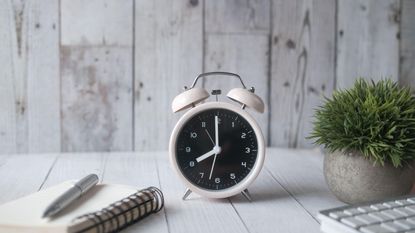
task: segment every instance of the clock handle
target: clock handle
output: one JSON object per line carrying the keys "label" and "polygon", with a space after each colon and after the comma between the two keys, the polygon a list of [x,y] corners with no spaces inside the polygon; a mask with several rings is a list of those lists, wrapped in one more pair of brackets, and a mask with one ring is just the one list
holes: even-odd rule
{"label": "clock handle", "polygon": [[227,97],[236,102],[242,105],[243,110],[246,106],[255,110],[260,113],[264,113],[265,105],[263,101],[258,95],[254,94],[255,90],[254,87],[253,87],[248,90],[243,82],[241,77],[237,74],[229,72],[215,71],[217,72],[211,72],[203,73],[197,76],[193,82],[192,86],[191,84],[190,90],[192,90],[195,86],[197,82],[200,78],[209,76],[218,75],[228,76],[235,77],[241,82],[243,88],[236,88],[232,89],[228,92]]}
{"label": "clock handle", "polygon": [[172,104],[172,108],[173,112],[178,112],[188,108],[192,107],[208,98],[210,96],[208,92],[203,88],[195,88],[196,83],[200,78],[209,76],[218,75],[228,76],[238,78],[243,88],[235,88],[229,91],[227,97],[236,102],[242,105],[243,110],[246,106],[255,110],[258,112],[263,113],[265,108],[264,103],[260,97],[253,93],[256,91],[253,87],[248,90],[243,82],[241,77],[237,74],[229,72],[215,71],[217,72],[210,72],[199,74],[195,79],[192,84],[190,88],[185,87],[185,91],[174,98]]}
{"label": "clock handle", "polygon": [[247,89],[241,78],[239,75],[234,73],[217,71],[218,72],[211,72],[203,73],[197,76],[193,82],[192,86],[190,88],[184,87],[185,91],[174,98],[172,104],[172,108],[173,112],[178,112],[186,109],[192,107],[208,98],[210,96],[208,92],[203,88],[196,88],[195,86],[198,80],[203,77],[217,75],[231,76],[239,79],[243,87],[243,89]]}
{"label": "clock handle", "polygon": [[194,87],[199,79],[203,77],[211,76],[216,75],[230,76],[235,77],[240,81],[244,89],[246,89],[246,87],[242,80],[242,78],[237,74],[229,72],[215,71],[217,72],[208,72],[200,74],[196,77],[192,84],[190,88],[194,88]]}

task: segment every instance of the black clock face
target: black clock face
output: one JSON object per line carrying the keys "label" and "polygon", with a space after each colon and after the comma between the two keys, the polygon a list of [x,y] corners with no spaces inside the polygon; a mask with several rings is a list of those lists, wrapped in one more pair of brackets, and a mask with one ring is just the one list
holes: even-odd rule
{"label": "black clock face", "polygon": [[251,125],[240,115],[232,111],[225,109],[210,109],[201,112],[192,117],[189,121],[185,123],[178,135],[176,149],[177,162],[183,175],[192,183],[198,187],[210,190],[220,190],[229,188],[235,185],[244,179],[250,172],[256,162],[258,146],[256,135]]}

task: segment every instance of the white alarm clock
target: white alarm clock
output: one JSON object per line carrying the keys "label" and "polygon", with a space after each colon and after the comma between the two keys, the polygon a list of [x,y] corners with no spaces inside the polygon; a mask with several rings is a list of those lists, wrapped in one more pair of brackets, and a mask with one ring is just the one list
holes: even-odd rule
{"label": "white alarm clock", "polygon": [[[260,113],[264,113],[264,103],[254,92],[254,88],[247,90],[239,74],[224,72],[210,72],[198,75],[190,88],[185,87],[185,91],[174,98],[172,105],[173,112],[189,109],[179,120],[174,128],[170,138],[169,149],[170,162],[175,171],[187,187],[183,200],[193,191],[202,196],[210,198],[225,198],[241,193],[249,200],[251,200],[247,188],[258,175],[263,166],[265,155],[265,145],[263,135],[258,124],[254,119],[244,108],[248,107]],[[221,95],[221,90],[213,90],[211,94],[216,95],[216,102],[203,102],[210,96],[206,89],[195,87],[198,80],[203,77],[208,77],[214,75],[223,75],[239,78],[243,88],[234,88],[226,95],[234,104],[218,101],[217,95]]]}

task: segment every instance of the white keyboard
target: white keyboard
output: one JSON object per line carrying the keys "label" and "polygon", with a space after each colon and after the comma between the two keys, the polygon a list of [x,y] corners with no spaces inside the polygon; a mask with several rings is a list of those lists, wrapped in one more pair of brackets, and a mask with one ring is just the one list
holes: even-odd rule
{"label": "white keyboard", "polygon": [[383,233],[396,232],[415,233],[415,195],[388,200],[368,203],[359,205],[347,206],[320,211],[318,217],[321,221],[321,229],[323,232],[332,233]]}

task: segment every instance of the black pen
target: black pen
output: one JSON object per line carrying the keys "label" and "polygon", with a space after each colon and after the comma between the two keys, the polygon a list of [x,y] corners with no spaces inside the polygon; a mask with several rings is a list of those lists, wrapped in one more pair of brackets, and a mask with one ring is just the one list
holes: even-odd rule
{"label": "black pen", "polygon": [[97,175],[95,174],[91,174],[76,182],[73,187],[72,187],[60,196],[49,205],[44,212],[42,218],[49,217],[50,217],[56,214],[62,210],[93,187],[98,183],[99,179]]}

